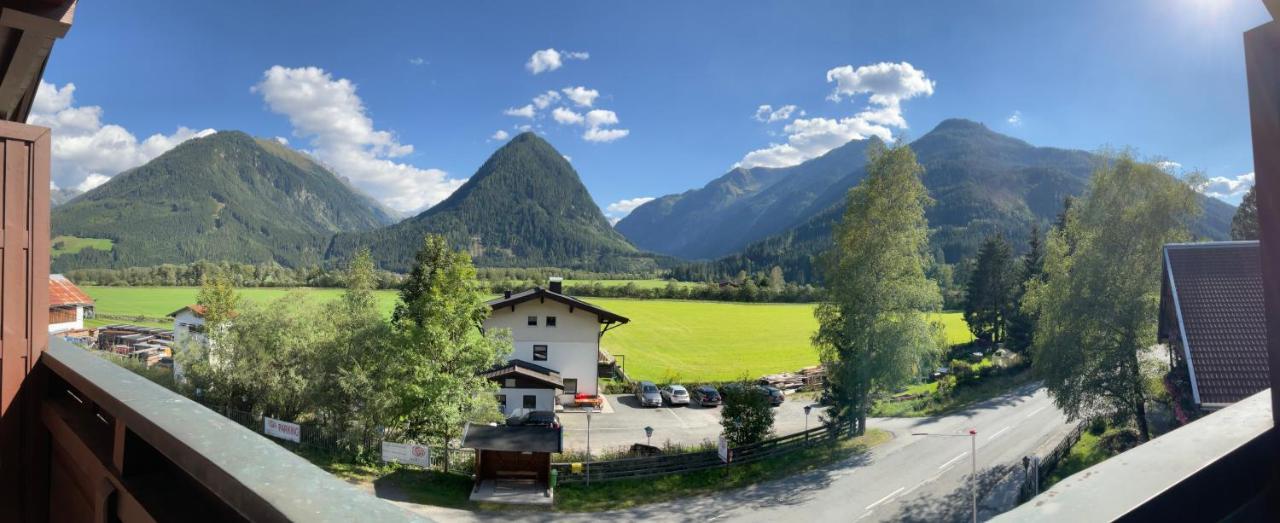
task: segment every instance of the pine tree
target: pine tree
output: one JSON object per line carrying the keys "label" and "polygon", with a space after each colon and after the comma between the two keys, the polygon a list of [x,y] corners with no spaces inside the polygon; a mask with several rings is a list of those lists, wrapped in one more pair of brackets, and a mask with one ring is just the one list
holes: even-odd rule
{"label": "pine tree", "polygon": [[1231,226],[1231,235],[1233,240],[1259,240],[1259,230],[1256,200],[1256,186],[1250,188],[1244,197],[1233,218]]}
{"label": "pine tree", "polygon": [[986,239],[979,251],[976,266],[969,279],[964,310],[965,318],[975,336],[996,343],[1003,341],[1009,319],[1015,304],[1016,278],[1010,246],[1001,236],[993,236]]}
{"label": "pine tree", "polygon": [[1033,282],[1041,281],[1044,262],[1044,249],[1038,226],[1033,225],[1030,235],[1027,254],[1023,256],[1021,276],[1015,300],[1015,307],[1011,316],[1006,344],[1009,349],[1020,352],[1025,352],[1031,345],[1034,334],[1036,319],[1035,311],[1027,309],[1024,304],[1027,288]]}

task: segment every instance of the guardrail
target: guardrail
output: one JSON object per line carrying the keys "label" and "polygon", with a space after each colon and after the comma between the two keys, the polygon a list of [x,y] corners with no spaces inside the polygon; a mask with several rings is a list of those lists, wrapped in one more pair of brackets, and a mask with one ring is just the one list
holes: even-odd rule
{"label": "guardrail", "polygon": [[552,467],[558,471],[559,482],[564,483],[582,482],[587,480],[588,468],[591,481],[607,481],[625,479],[634,479],[697,471],[751,463],[852,435],[847,424],[836,428],[821,427],[730,449],[730,463],[722,462],[716,450],[658,456],[630,458],[593,462],[580,473],[573,473],[573,463],[553,463]]}

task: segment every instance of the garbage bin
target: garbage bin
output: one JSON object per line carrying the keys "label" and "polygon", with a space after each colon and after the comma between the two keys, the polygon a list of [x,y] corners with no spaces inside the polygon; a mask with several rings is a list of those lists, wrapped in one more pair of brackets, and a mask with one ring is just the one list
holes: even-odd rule
{"label": "garbage bin", "polygon": [[553,490],[556,486],[558,477],[558,470],[553,468],[550,472],[549,484],[549,488]]}

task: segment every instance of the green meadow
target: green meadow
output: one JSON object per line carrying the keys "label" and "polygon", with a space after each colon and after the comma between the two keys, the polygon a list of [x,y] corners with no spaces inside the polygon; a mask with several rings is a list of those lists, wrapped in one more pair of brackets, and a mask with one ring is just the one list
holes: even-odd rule
{"label": "green meadow", "polygon": [[63,235],[53,238],[51,244],[51,257],[55,258],[63,254],[72,254],[77,253],[84,249],[88,248],[106,251],[110,251],[113,247],[113,243],[111,239],[91,238],[84,238]]}
{"label": "green meadow", "polygon": [[[750,304],[726,302],[587,298],[591,302],[629,318],[631,323],[610,330],[602,339],[602,347],[614,355],[623,355],[627,372],[633,378],[665,381],[675,379],[690,382],[731,380],[746,376],[754,378],[764,374],[794,370],[818,363],[817,355],[808,340],[817,327],[812,304]],[[95,300],[97,313],[108,315],[129,315],[160,318],[194,301],[198,289],[193,287],[85,287],[86,292]],[[255,302],[271,301],[292,293],[323,301],[335,299],[342,293],[341,289],[298,289],[255,288],[239,290],[244,299]],[[964,343],[972,339],[960,313],[939,313],[950,343]],[[380,306],[389,316],[396,299],[396,292],[388,290],[377,293]],[[91,325],[118,323],[127,320],[91,319]]]}

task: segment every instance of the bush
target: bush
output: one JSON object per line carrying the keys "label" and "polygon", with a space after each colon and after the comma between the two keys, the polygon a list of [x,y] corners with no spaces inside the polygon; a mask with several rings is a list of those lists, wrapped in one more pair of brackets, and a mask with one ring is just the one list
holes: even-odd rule
{"label": "bush", "polygon": [[1095,436],[1101,436],[1106,431],[1107,425],[1105,419],[1098,417],[1100,418],[1095,418],[1090,421],[1088,428],[1089,433]]}
{"label": "bush", "polygon": [[721,421],[725,436],[732,447],[759,442],[767,438],[773,429],[774,413],[768,397],[761,388],[742,383],[725,386],[721,391],[723,404]]}
{"label": "bush", "polygon": [[1123,429],[1104,434],[1099,439],[1098,446],[1110,455],[1118,454],[1137,446],[1141,441],[1138,433],[1132,429]]}

